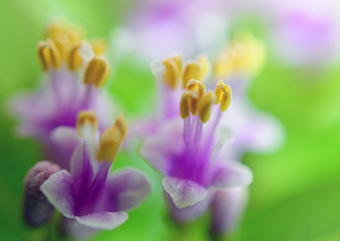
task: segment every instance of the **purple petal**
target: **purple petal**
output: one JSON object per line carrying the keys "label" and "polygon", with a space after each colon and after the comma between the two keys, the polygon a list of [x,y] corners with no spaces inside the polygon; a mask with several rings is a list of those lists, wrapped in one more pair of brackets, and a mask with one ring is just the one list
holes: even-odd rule
{"label": "purple petal", "polygon": [[109,210],[116,211],[128,211],[140,205],[150,196],[151,192],[151,187],[150,180],[142,173],[136,170],[132,169],[127,169],[117,173],[113,176],[108,179],[107,184],[107,189],[108,197],[107,195],[109,201],[108,206]]}
{"label": "purple petal", "polygon": [[76,240],[88,239],[89,238],[95,234],[97,231],[98,233],[98,229],[91,228],[87,226],[81,224],[74,218],[68,219],[70,218],[65,218],[62,220],[61,231]]}
{"label": "purple petal", "polygon": [[271,115],[267,114],[257,114],[252,117],[253,123],[251,127],[253,131],[252,137],[248,143],[247,148],[254,152],[269,152],[277,150],[282,144],[284,139],[284,130],[282,125],[280,121],[275,117]]}
{"label": "purple petal", "polygon": [[145,138],[143,145],[139,152],[142,157],[147,160],[149,164],[157,170],[163,173],[167,173],[169,168],[170,164],[167,157],[171,154],[176,154],[181,152],[183,147],[184,147],[183,142],[182,134],[183,124],[182,119],[178,118],[174,118],[161,124],[159,124],[159,128],[158,132],[152,135]]}
{"label": "purple petal", "polygon": [[89,154],[89,149],[82,143],[77,146],[73,152],[70,164],[70,171],[72,175],[74,182],[74,187],[76,195],[77,196],[84,194],[89,187],[93,177],[93,170],[89,159],[90,152]]}
{"label": "purple petal", "polygon": [[246,186],[251,184],[253,180],[253,174],[251,170],[246,166],[242,164],[235,161],[229,161],[216,168],[215,172],[212,179],[211,186],[217,188],[228,188]]}
{"label": "purple petal", "polygon": [[169,209],[170,214],[174,221],[181,223],[189,222],[199,217],[205,213],[209,207],[211,203],[214,191],[210,191],[207,196],[207,197],[193,205],[181,209],[177,208],[175,204],[173,202],[169,194],[166,194],[167,202]]}
{"label": "purple petal", "polygon": [[68,169],[70,168],[70,160],[73,152],[77,144],[81,142],[81,138],[78,135],[77,130],[73,127],[60,126],[60,127],[55,128],[50,134],[50,139],[52,146],[50,149],[50,154],[54,161],[61,165],[63,168]]}
{"label": "purple petal", "polygon": [[76,219],[79,223],[88,227],[96,229],[111,230],[116,228],[125,222],[128,218],[128,214],[124,212],[96,212],[98,213],[93,213],[83,216],[76,217]]}
{"label": "purple petal", "polygon": [[66,217],[69,218],[74,217],[75,211],[75,197],[73,180],[70,174],[66,170],[62,170],[50,176],[43,184],[40,188],[51,204],[60,212]]}
{"label": "purple petal", "polygon": [[220,190],[215,193],[212,205],[212,222],[211,231],[214,236],[217,236],[222,234],[226,234],[235,229],[240,220],[240,219],[244,212],[246,206],[248,202],[248,195],[249,191],[247,187],[242,187],[240,188],[233,188],[222,190]]}
{"label": "purple petal", "polygon": [[207,196],[207,192],[206,188],[192,181],[173,177],[165,177],[163,180],[163,186],[165,191],[169,194],[173,201],[176,206],[181,209],[186,207],[191,206],[198,202],[202,200]]}

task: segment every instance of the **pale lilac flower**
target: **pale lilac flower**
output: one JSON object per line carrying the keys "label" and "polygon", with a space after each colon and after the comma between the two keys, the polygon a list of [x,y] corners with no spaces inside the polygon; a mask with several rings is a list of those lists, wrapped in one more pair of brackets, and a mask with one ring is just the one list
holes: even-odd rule
{"label": "pale lilac flower", "polygon": [[41,185],[53,174],[60,171],[60,167],[57,165],[47,161],[41,161],[34,165],[28,172],[24,180],[24,198],[23,205],[24,219],[27,225],[34,227],[37,227],[46,224],[50,219],[54,210],[54,208],[48,201],[44,195],[40,190]]}
{"label": "pale lilac flower", "polygon": [[[208,63],[206,58],[202,56],[197,60],[189,62],[183,71],[183,86],[187,86],[187,91],[178,87],[178,79],[180,74],[175,68],[181,69],[181,62],[179,57],[170,58],[162,62],[156,62],[152,64],[152,69],[155,76],[160,93],[160,115],[152,121],[153,128],[143,139],[142,146],[139,151],[142,156],[157,170],[164,174],[163,185],[167,198],[171,215],[177,222],[185,222],[195,219],[205,212],[211,204],[215,190],[246,186],[252,182],[252,174],[251,170],[239,162],[229,159],[225,146],[229,143],[222,139],[216,138],[216,133],[223,118],[223,112],[227,109],[230,102],[231,94],[229,87],[221,81],[218,82],[216,90],[217,97],[210,91],[206,96],[204,82],[198,81],[205,79],[208,69]],[[216,97],[221,106],[212,106]],[[195,75],[198,80],[192,79]]]}
{"label": "pale lilac flower", "polygon": [[339,58],[340,50],[337,39],[340,37],[340,17],[339,19],[340,8],[337,1],[287,1],[282,3],[277,2],[275,5],[276,16],[270,24],[272,35],[273,50],[278,56],[278,60],[286,64],[298,66],[318,66],[333,62]]}
{"label": "pale lilac flower", "polygon": [[116,228],[125,222],[128,218],[127,210],[128,211],[138,206],[147,199],[151,192],[150,182],[144,174],[134,169],[125,169],[111,175],[109,171],[119,146],[125,135],[127,130],[126,123],[122,116],[119,116],[112,127],[104,131],[100,138],[100,142],[97,141],[98,135],[92,136],[96,131],[97,124],[93,112],[82,112],[79,116],[77,125],[79,134],[83,137],[82,143],[77,146],[72,156],[70,172],[66,170],[62,170],[50,176],[41,187],[41,190],[50,202],[65,218],[63,227],[65,232],[75,238],[85,238],[98,230],[111,230]]}
{"label": "pale lilac flower", "polygon": [[200,52],[215,53],[220,46],[226,41],[228,27],[227,26],[227,16],[224,11],[225,7],[225,1],[217,0],[187,0],[183,1],[179,0],[162,0],[160,1],[149,0],[145,1],[137,1],[136,5],[128,15],[124,27],[114,28],[112,42],[117,52],[126,51],[133,53],[136,58],[143,60],[138,63],[148,63],[152,60],[161,58],[172,52],[180,52],[187,56],[193,57]]}
{"label": "pale lilac flower", "polygon": [[74,29],[69,30],[64,26],[57,25],[50,26],[47,41],[43,41],[39,43],[37,49],[39,58],[45,71],[44,80],[44,85],[41,89],[20,96],[14,100],[12,111],[20,120],[18,131],[20,135],[25,136],[33,137],[43,144],[45,151],[50,159],[58,163],[64,168],[69,168],[69,162],[71,154],[79,140],[68,138],[60,141],[59,135],[69,128],[75,128],[76,123],[77,113],[81,110],[91,109],[95,111],[98,116],[100,121],[99,126],[100,130],[109,126],[113,108],[112,109],[111,99],[99,88],[104,84],[108,77],[109,68],[107,60],[102,56],[98,55],[93,51],[98,51],[98,46],[91,47],[88,43],[84,42]]}

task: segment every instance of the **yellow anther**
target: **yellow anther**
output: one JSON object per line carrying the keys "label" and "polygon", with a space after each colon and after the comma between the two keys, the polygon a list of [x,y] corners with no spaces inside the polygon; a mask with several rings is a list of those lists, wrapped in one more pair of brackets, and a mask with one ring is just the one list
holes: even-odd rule
{"label": "yellow anther", "polygon": [[224,83],[223,84],[223,80],[219,80],[216,87],[215,91],[216,99],[215,104],[221,103],[220,104],[220,108],[222,111],[226,111],[228,108],[230,104],[231,100],[232,92],[230,87]]}
{"label": "yellow anther", "polygon": [[127,126],[126,121],[122,114],[120,114],[111,128],[105,130],[101,137],[100,142],[99,149],[97,153],[97,159],[100,160],[111,162],[114,158],[118,149],[126,134],[128,129]]}
{"label": "yellow anther", "polygon": [[192,61],[188,63],[185,68],[182,75],[182,80],[183,88],[186,88],[187,85],[190,80],[193,79],[201,81],[203,81],[205,74],[205,66],[199,61]]}
{"label": "yellow anther", "polygon": [[85,71],[84,78],[84,83],[88,85],[94,84],[97,88],[100,87],[105,84],[106,81],[108,77],[109,70],[109,66],[108,62],[105,57],[101,56],[95,56],[89,63]]}
{"label": "yellow anther", "polygon": [[209,91],[200,101],[198,104],[198,114],[202,123],[206,123],[209,120],[211,112],[211,107],[215,101],[216,98],[214,93],[210,91]]}
{"label": "yellow anther", "polygon": [[38,43],[37,48],[38,55],[42,65],[44,71],[48,70],[49,68],[58,69],[61,65],[62,59],[60,53],[55,44],[53,40],[49,39],[46,40],[48,41],[42,41]]}
{"label": "yellow anther", "polygon": [[163,63],[165,67],[164,81],[172,88],[175,88],[179,79],[181,71],[182,64],[182,60],[180,55],[175,55],[177,56],[171,57],[163,61]]}
{"label": "yellow anther", "polygon": [[47,27],[47,31],[46,33],[47,37],[52,39],[55,43],[60,52],[64,59],[66,57],[67,53],[72,46],[79,43],[83,37],[83,32],[81,28],[77,26],[71,26],[65,23],[66,22],[56,21],[57,22],[53,22]]}
{"label": "yellow anther", "polygon": [[206,91],[206,87],[204,83],[203,82],[196,80],[192,79],[188,82],[187,86],[187,90],[197,90],[199,95],[199,99],[200,99],[205,95]]}
{"label": "yellow anther", "polygon": [[228,48],[224,48],[217,56],[215,59],[213,69],[213,74],[215,78],[224,78],[230,74],[233,70],[234,66],[234,62],[233,62],[235,57],[233,56],[235,55],[234,51]]}
{"label": "yellow anther", "polygon": [[91,42],[92,47],[95,54],[98,55],[105,55],[107,52],[107,42],[104,38],[96,37],[98,38],[94,38]]}
{"label": "yellow anther", "polygon": [[187,91],[182,95],[180,103],[180,114],[182,119],[186,119],[189,116],[190,112],[194,115],[197,115],[197,107],[199,100],[199,95],[197,90],[189,90],[191,91]]}
{"label": "yellow anther", "polygon": [[66,60],[67,67],[72,71],[73,71],[80,68],[82,64],[82,59],[79,54],[78,51],[81,45],[82,44],[77,44],[72,47],[71,47],[67,53]]}
{"label": "yellow anther", "polygon": [[78,135],[81,137],[83,137],[87,135],[92,135],[93,137],[97,131],[98,127],[98,123],[96,115],[94,111],[82,111],[78,113],[77,123],[77,127]]}
{"label": "yellow anther", "polygon": [[231,42],[229,46],[220,52],[214,64],[214,76],[218,78],[225,77],[231,73],[243,73],[247,74],[252,75],[256,74],[263,66],[266,58],[266,49],[264,43],[260,40],[246,32],[239,32]]}

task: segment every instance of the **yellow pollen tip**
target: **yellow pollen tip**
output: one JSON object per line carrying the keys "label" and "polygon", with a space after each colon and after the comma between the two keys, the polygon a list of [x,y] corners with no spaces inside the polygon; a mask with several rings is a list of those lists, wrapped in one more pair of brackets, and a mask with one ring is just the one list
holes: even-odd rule
{"label": "yellow pollen tip", "polygon": [[266,56],[266,48],[264,43],[259,39],[246,32],[239,32],[226,48],[224,48],[217,57],[214,66],[214,76],[217,78],[222,78],[227,76],[232,73],[243,73],[253,75],[257,73],[263,66],[265,62]]}
{"label": "yellow pollen tip", "polygon": [[45,71],[51,68],[55,69],[59,69],[61,65],[62,59],[60,53],[53,40],[49,39],[46,40],[48,41],[42,41],[38,43],[37,48],[38,56],[41,62],[44,71]]}
{"label": "yellow pollen tip", "polygon": [[78,113],[77,124],[77,128],[78,134],[80,137],[84,137],[85,135],[90,134],[93,136],[97,131],[98,127],[98,123],[96,115],[94,111],[82,111]]}
{"label": "yellow pollen tip", "polygon": [[97,153],[97,159],[100,160],[111,162],[114,158],[118,149],[126,134],[128,129],[127,126],[126,121],[122,114],[120,114],[116,120],[112,127],[105,130],[101,137],[100,142],[99,149]]}
{"label": "yellow pollen tip", "polygon": [[47,37],[52,39],[55,43],[60,52],[60,53],[63,58],[67,58],[67,54],[70,49],[73,45],[78,44],[79,44],[84,34],[83,35],[83,30],[78,26],[72,26],[64,22],[58,21],[54,22],[52,22],[48,27],[46,33]]}
{"label": "yellow pollen tip", "polygon": [[215,91],[216,99],[215,104],[216,104],[220,103],[220,107],[221,111],[226,111],[230,105],[232,93],[231,88],[222,81],[224,80],[219,80],[216,87]]}
{"label": "yellow pollen tip", "polygon": [[105,55],[107,53],[108,45],[106,39],[98,37],[96,38],[95,38],[91,41],[91,45],[95,54],[98,55]]}
{"label": "yellow pollen tip", "polygon": [[77,44],[70,48],[70,49],[67,54],[66,61],[67,67],[72,71],[73,71],[80,68],[82,64],[82,59],[78,52],[79,48],[80,48],[81,44]]}
{"label": "yellow pollen tip", "polygon": [[198,114],[202,123],[206,123],[210,118],[211,111],[211,107],[214,103],[216,98],[214,93],[210,91],[206,94],[208,95],[203,96],[203,97],[198,104]]}
{"label": "yellow pollen tip", "polygon": [[204,71],[204,67],[202,63],[198,61],[190,61],[186,66],[182,74],[182,80],[183,88],[186,88],[187,85],[190,80],[193,79],[201,81],[203,81],[203,78],[205,74]]}
{"label": "yellow pollen tip", "polygon": [[181,56],[179,55],[175,55],[177,56],[171,57],[163,61],[163,63],[165,67],[164,80],[171,88],[175,88],[178,82],[179,77],[181,72],[182,62]]}
{"label": "yellow pollen tip", "polygon": [[199,94],[199,99],[200,99],[205,95],[206,91],[206,87],[204,83],[200,81],[192,79],[188,82],[187,86],[187,90],[197,90]]}
{"label": "yellow pollen tip", "polygon": [[89,63],[85,71],[84,78],[84,83],[88,85],[94,84],[97,88],[103,86],[108,78],[108,74],[110,70],[108,62],[105,57],[101,56],[95,56]]}
{"label": "yellow pollen tip", "polygon": [[197,90],[189,90],[182,94],[180,105],[180,114],[182,119],[187,119],[185,118],[189,117],[190,111],[193,115],[197,115],[197,107],[199,99],[199,94]]}

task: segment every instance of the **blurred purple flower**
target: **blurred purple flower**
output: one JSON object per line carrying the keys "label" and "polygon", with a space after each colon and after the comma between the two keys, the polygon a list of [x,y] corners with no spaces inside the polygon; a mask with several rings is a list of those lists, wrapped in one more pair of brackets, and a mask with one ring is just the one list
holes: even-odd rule
{"label": "blurred purple flower", "polygon": [[292,65],[301,66],[316,66],[324,64],[334,60],[339,57],[340,51],[337,40],[340,36],[339,17],[337,16],[339,9],[330,1],[320,2],[307,2],[300,1],[296,2],[276,3],[276,9],[277,14],[271,25],[273,34],[272,37],[275,52],[281,57],[281,61]]}
{"label": "blurred purple flower", "polygon": [[73,237],[78,238],[84,238],[98,230],[111,230],[116,228],[122,224],[129,218],[126,212],[138,206],[147,199],[151,192],[150,182],[144,174],[134,169],[127,169],[120,171],[113,175],[108,173],[119,146],[125,135],[127,130],[126,123],[122,116],[118,117],[113,127],[105,130],[100,139],[100,143],[97,143],[96,137],[90,137],[95,131],[96,121],[93,121],[93,113],[82,112],[86,114],[78,116],[78,131],[84,138],[81,144],[77,146],[72,156],[70,173],[66,170],[62,170],[50,176],[41,187],[41,190],[53,206],[64,215],[65,219],[64,224],[64,231]]}
{"label": "blurred purple flower", "polygon": [[95,111],[100,120],[99,126],[100,130],[109,126],[113,108],[109,96],[97,89],[104,84],[108,77],[109,68],[107,60],[102,56],[96,55],[95,51],[99,52],[95,45],[91,46],[79,38],[72,36],[78,34],[73,28],[71,32],[63,26],[53,25],[49,28],[49,32],[47,41],[39,42],[37,49],[43,68],[46,72],[47,83],[45,83],[43,88],[37,91],[22,95],[15,99],[12,104],[12,111],[20,120],[18,131],[20,135],[32,137],[36,139],[42,143],[49,158],[59,164],[64,168],[69,168],[69,161],[74,148],[79,141],[75,134],[76,138],[65,138],[60,141],[60,136],[68,129],[74,129],[76,124],[77,113],[81,110],[91,109]]}
{"label": "blurred purple flower", "polygon": [[143,60],[149,61],[160,58],[170,53],[179,51],[186,56],[194,57],[194,55],[200,52],[214,53],[226,40],[227,32],[227,26],[226,15],[223,10],[226,3],[221,0],[201,0],[197,1],[189,0],[182,1],[178,0],[164,0],[160,1],[148,0],[146,1],[138,1],[133,11],[128,15],[125,27],[114,29],[112,41],[118,52],[122,50],[122,46],[126,46],[123,49],[131,51]]}

